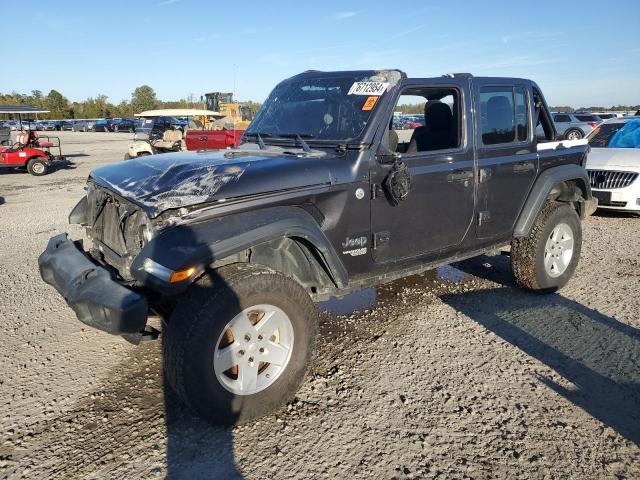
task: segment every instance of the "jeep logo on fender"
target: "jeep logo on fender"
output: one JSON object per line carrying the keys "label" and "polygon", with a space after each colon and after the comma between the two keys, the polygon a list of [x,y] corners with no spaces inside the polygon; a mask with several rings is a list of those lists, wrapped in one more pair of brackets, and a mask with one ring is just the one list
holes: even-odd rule
{"label": "jeep logo on fender", "polygon": [[367,236],[361,236],[359,237],[348,237],[342,242],[343,254],[346,255],[357,256],[365,254],[367,250],[366,246],[367,242]]}

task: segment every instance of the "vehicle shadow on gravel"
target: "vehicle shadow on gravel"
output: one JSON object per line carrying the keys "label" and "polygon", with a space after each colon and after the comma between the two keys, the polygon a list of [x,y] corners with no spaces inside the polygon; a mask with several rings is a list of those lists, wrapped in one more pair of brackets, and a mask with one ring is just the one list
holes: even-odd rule
{"label": "vehicle shadow on gravel", "polygon": [[163,389],[164,397],[166,436],[166,478],[171,480],[176,479],[239,479],[244,478],[235,467],[232,427],[216,427],[209,424],[204,420],[196,416],[185,406],[180,401],[165,380]]}
{"label": "vehicle shadow on gravel", "polygon": [[515,284],[506,258],[481,258],[458,263],[455,267],[506,286],[503,287],[457,294],[446,294],[441,297],[443,301],[526,353],[547,365],[573,385],[569,387],[545,375],[537,375],[541,382],[636,444],[640,444],[640,331],[615,319],[563,297],[559,294],[541,295],[512,288]]}
{"label": "vehicle shadow on gravel", "polygon": [[[235,467],[232,426],[214,426],[194,414],[178,397],[168,382],[167,377],[163,376],[166,435],[166,466],[168,479],[239,479],[244,478]],[[226,287],[224,280],[213,271],[206,273],[213,285],[220,289],[226,289],[235,300],[239,309],[239,302],[231,289]],[[227,404],[218,410],[220,417],[228,419],[228,424],[234,424],[238,415],[234,412],[231,404]],[[195,245],[207,247],[198,241],[193,233],[189,240]],[[201,283],[195,283],[189,288],[192,292],[200,287]],[[213,363],[211,363],[211,370],[213,375]]]}

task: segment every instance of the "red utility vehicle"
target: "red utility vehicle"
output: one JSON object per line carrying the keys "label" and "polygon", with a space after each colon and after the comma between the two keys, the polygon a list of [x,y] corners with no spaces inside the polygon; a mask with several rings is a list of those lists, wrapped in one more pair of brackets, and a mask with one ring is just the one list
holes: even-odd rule
{"label": "red utility vehicle", "polygon": [[[29,173],[35,176],[40,176],[46,174],[49,170],[53,162],[63,160],[64,158],[61,153],[60,140],[58,137],[52,137],[44,135],[40,135],[36,132],[30,130],[22,131],[21,116],[20,119],[20,130],[17,134],[15,143],[8,140],[8,145],[0,146],[0,168],[26,168]],[[46,110],[39,110],[34,107],[24,107],[0,107],[0,113],[17,114],[20,116],[23,113],[46,113]]]}
{"label": "red utility vehicle", "polygon": [[194,130],[188,129],[185,134],[185,142],[187,150],[200,150],[236,148],[240,143],[245,130]]}

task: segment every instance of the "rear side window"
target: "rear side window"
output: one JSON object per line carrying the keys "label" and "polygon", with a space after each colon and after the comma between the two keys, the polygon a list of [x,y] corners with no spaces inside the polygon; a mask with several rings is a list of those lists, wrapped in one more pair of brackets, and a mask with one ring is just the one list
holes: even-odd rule
{"label": "rear side window", "polygon": [[522,88],[514,88],[515,96],[515,105],[516,119],[517,139],[519,141],[526,141],[528,137],[528,117],[529,119],[526,97],[526,91]]}
{"label": "rear side window", "polygon": [[588,122],[599,121],[599,120],[596,116],[592,115],[575,115],[576,118],[580,121],[584,122]]}
{"label": "rear side window", "polygon": [[491,86],[481,88],[480,95],[481,125],[482,141],[484,145],[504,144],[523,141],[527,140],[529,117],[525,91],[522,87]]}
{"label": "rear side window", "polygon": [[556,114],[558,115],[554,115],[554,121],[557,122],[570,122],[570,118],[569,115],[561,114]]}

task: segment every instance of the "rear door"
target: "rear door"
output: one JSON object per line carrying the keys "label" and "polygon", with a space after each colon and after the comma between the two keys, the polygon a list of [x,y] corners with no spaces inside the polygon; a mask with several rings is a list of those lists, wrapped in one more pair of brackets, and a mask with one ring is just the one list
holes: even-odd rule
{"label": "rear door", "polygon": [[523,84],[502,82],[498,79],[476,79],[475,84],[475,109],[479,112],[476,141],[478,148],[478,209],[476,230],[478,238],[485,239],[511,236],[515,223],[536,177],[538,166],[538,157],[535,148],[531,116],[532,97],[529,85]]}

